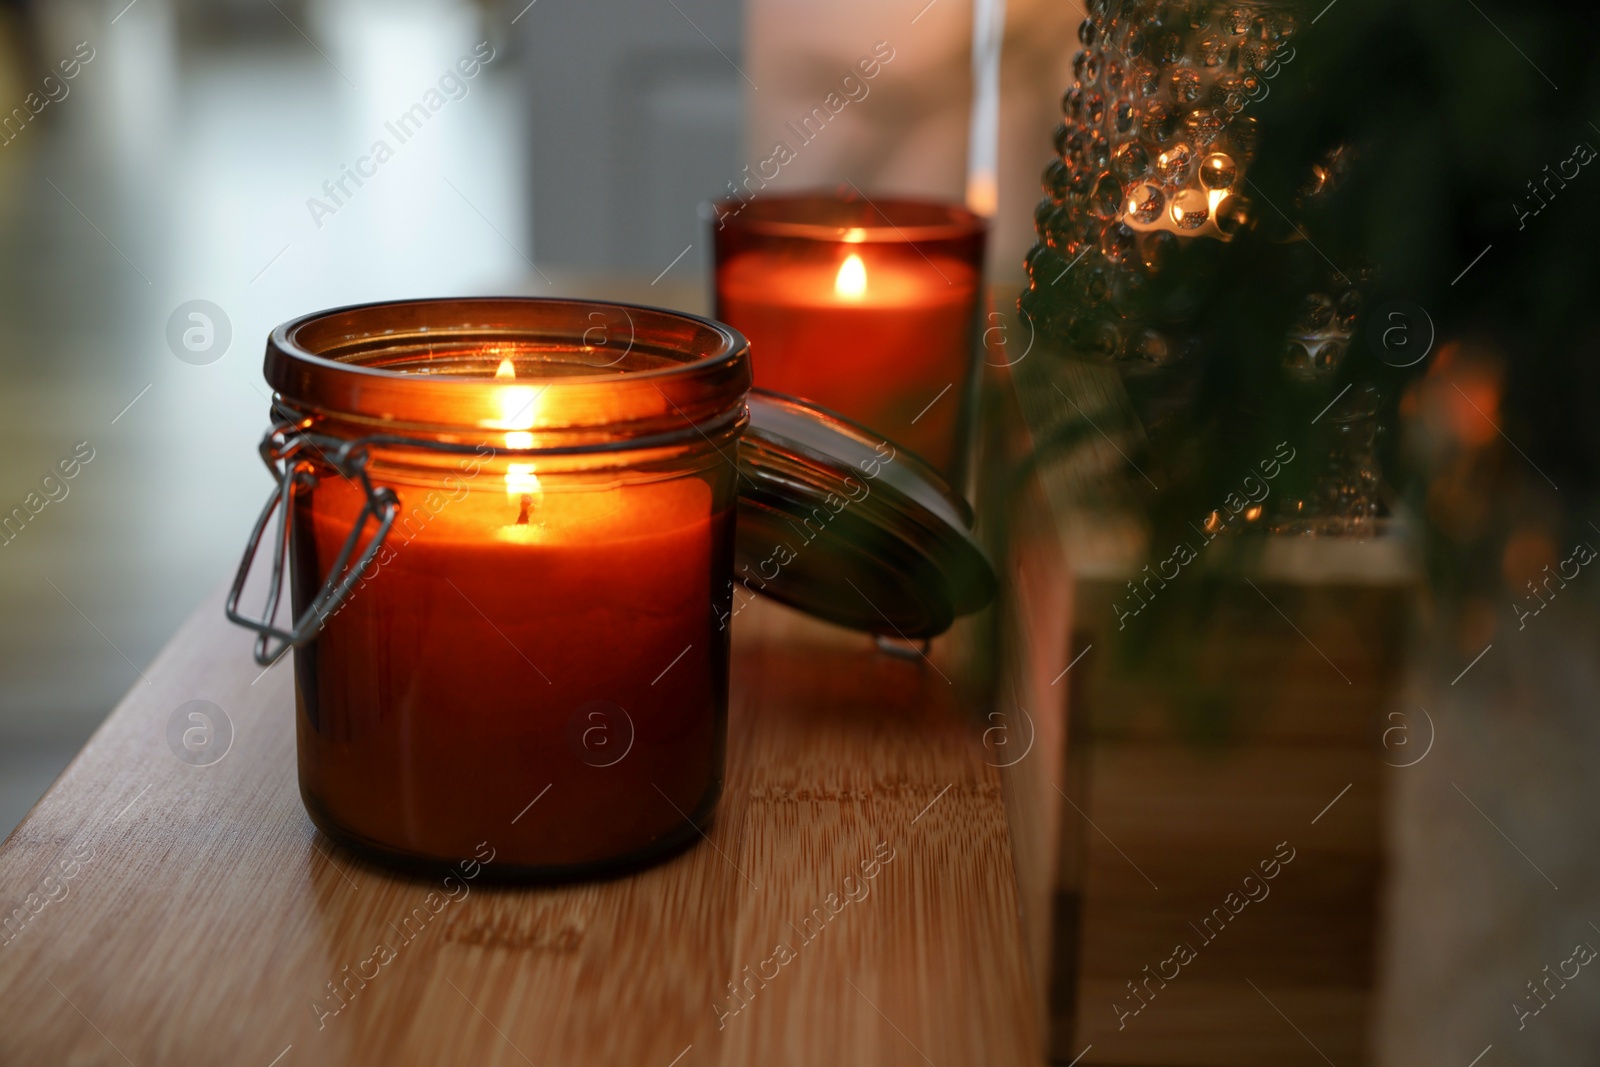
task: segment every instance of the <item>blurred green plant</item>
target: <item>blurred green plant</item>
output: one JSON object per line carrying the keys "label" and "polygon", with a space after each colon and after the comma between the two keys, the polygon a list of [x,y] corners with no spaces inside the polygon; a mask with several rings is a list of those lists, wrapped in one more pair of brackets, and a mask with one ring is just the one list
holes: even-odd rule
{"label": "blurred green plant", "polygon": [[[1382,6],[1337,0],[1320,10],[1302,5],[1293,58],[1249,112],[1259,125],[1259,150],[1248,166],[1253,219],[1228,242],[1203,238],[1181,242],[1170,266],[1152,278],[1146,304],[1148,320],[1183,334],[1186,345],[1176,394],[1170,376],[1126,374],[1128,391],[1150,430],[1138,463],[1160,490],[1130,477],[1160,545],[1212,510],[1279,441],[1314,455],[1326,430],[1313,419],[1346,385],[1373,384],[1383,406],[1382,469],[1391,501],[1406,500],[1427,548],[1431,583],[1442,594],[1470,594],[1504,582],[1507,554],[1530,529],[1554,546],[1588,526],[1600,467],[1600,349],[1600,166],[1588,166],[1600,139],[1600,28],[1591,9],[1567,4],[1480,7],[1475,0],[1407,0]],[[1284,365],[1284,341],[1307,292],[1315,291],[1331,271],[1359,282],[1367,297],[1355,340],[1334,379],[1310,385]],[[1372,343],[1374,314],[1398,301],[1420,308],[1438,335],[1429,357],[1399,368]],[[1062,311],[1025,294],[1023,304],[1058,351],[1073,351]],[[1043,459],[1088,440],[1082,420],[1066,419],[1040,444]],[[1303,197],[1307,177],[1342,150],[1341,179],[1323,197]],[[1318,467],[1303,463],[1286,468],[1280,485],[1287,494],[1310,492]]]}

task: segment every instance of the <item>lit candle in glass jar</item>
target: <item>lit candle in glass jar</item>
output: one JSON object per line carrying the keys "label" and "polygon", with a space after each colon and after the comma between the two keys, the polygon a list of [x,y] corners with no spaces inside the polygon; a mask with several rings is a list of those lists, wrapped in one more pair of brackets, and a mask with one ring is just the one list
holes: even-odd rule
{"label": "lit candle in glass jar", "polygon": [[[748,374],[746,346],[732,331],[687,316],[574,302],[440,301],[353,309],[295,322],[273,333],[266,370],[282,409],[304,415],[322,438],[294,455],[315,477],[293,504],[291,586],[297,619],[342,567],[340,556],[370,499],[362,477],[343,476],[331,459],[340,440],[366,437],[364,475],[396,494],[396,514],[382,546],[296,657],[300,778],[306,806],[324,833],[388,860],[437,863],[472,855],[479,842],[492,841],[498,871],[561,876],[626,867],[684,844],[709,820],[721,784],[727,689],[728,631],[736,473],[725,460],[743,424]],[[630,358],[614,369],[593,345],[593,309],[628,323]]]}
{"label": "lit candle in glass jar", "polygon": [[980,287],[985,222],[957,206],[917,201],[807,195],[717,205],[716,315],[750,338],[756,386],[812,401],[867,426],[914,451],[948,477],[955,469],[973,350],[973,329]]}

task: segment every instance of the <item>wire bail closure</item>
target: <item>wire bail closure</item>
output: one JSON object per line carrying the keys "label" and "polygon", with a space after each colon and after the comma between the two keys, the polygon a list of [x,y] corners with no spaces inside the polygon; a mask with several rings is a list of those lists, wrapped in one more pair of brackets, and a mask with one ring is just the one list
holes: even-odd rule
{"label": "wire bail closure", "polygon": [[[258,451],[277,483],[251,533],[225,606],[227,619],[257,633],[253,656],[258,665],[271,666],[290,648],[304,645],[316,635],[327,618],[345,601],[359,577],[376,556],[399,513],[399,498],[392,488],[373,485],[367,472],[369,440],[344,440],[309,432],[310,419],[276,422],[263,438]],[[306,451],[310,450],[347,479],[359,483],[367,499],[318,594],[286,631],[276,625],[286,564],[289,556],[297,491],[313,489],[319,478]],[[273,512],[279,512],[270,589],[260,618],[240,614],[239,602]],[[355,562],[349,562],[370,519],[377,519],[377,528]]]}
{"label": "wire bail closure", "polygon": [[[456,455],[481,455],[484,444],[437,440],[383,433],[351,439],[310,432],[315,418],[298,412],[280,398],[272,402],[276,421],[260,441],[259,452],[277,483],[252,531],[225,606],[227,619],[258,633],[253,658],[262,666],[271,666],[288,648],[302,646],[315,636],[326,619],[346,600],[359,577],[377,555],[399,513],[400,501],[394,489],[373,484],[367,471],[370,448],[401,448]],[[317,595],[287,631],[275,624],[292,537],[296,490],[313,488],[319,478],[309,452],[363,489],[366,501]],[[706,423],[698,424],[686,419],[682,427],[618,441],[593,441],[567,445],[491,446],[489,455],[528,456],[596,455],[673,446],[744,424],[749,416],[743,404]],[[261,617],[242,616],[238,603],[274,511],[279,512],[270,590]],[[354,563],[350,562],[369,520],[378,521],[374,534]]]}

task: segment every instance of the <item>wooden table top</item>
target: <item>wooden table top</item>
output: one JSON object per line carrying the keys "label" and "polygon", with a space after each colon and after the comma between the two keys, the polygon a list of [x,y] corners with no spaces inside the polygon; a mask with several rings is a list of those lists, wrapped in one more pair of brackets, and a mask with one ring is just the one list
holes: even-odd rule
{"label": "wooden table top", "polygon": [[[704,1064],[1021,1064],[1040,1058],[1001,783],[939,667],[878,654],[867,641],[768,603],[752,604],[736,622],[726,790],[708,841],[631,878],[546,889],[476,884],[448,899],[435,880],[397,875],[364,864],[316,832],[301,806],[295,775],[292,670],[282,663],[261,675],[249,656],[250,635],[224,622],[219,592],[193,614],[81,753],[0,850],[0,1064],[251,1064],[272,1067],[318,1064],[627,1065],[631,1067],[697,1067]],[[173,710],[198,698],[222,707],[234,731],[226,756],[207,767],[180,762],[166,740]],[[391,927],[424,905],[432,919],[366,982],[351,981],[341,1001],[329,991],[396,938]],[[730,982],[754,991],[734,1000]]]}

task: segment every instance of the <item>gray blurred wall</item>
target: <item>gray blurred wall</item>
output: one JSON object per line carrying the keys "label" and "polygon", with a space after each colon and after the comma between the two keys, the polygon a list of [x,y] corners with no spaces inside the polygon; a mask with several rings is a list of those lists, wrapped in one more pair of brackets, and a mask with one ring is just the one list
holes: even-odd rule
{"label": "gray blurred wall", "polygon": [[740,0],[539,0],[516,21],[516,42],[523,73],[533,202],[532,253],[540,265],[655,276],[688,247],[673,272],[703,271],[710,258],[699,204],[716,196],[741,167],[745,96],[752,86],[743,76],[743,15]]}

